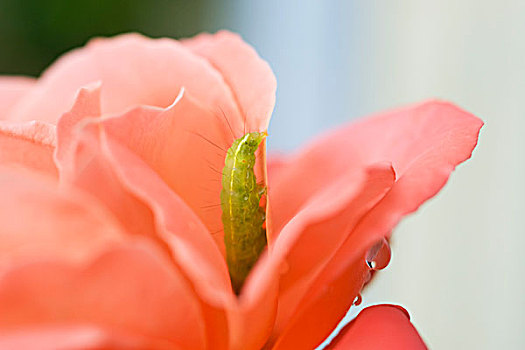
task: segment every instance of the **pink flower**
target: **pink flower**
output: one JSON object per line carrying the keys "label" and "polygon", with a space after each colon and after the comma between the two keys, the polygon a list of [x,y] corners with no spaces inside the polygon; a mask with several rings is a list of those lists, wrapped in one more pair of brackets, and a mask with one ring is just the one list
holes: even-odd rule
{"label": "pink flower", "polygon": [[[375,116],[327,133],[297,153],[268,159],[268,248],[249,275],[239,296],[233,294],[225,261],[219,193],[224,150],[245,132],[266,130],[274,106],[276,82],[269,66],[234,33],[220,32],[213,35],[204,34],[188,40],[150,39],[135,34],[92,40],[86,47],[67,53],[36,80],[3,77],[0,81],[0,231],[0,348],[49,349],[121,348],[140,349],[309,349],[321,344],[341,319],[371,275],[365,257],[389,236],[397,222],[439,191],[456,165],[471,157],[482,121],[446,102],[431,101]],[[340,349],[425,348],[403,309],[385,305],[366,308],[342,333],[331,346]],[[264,151],[255,170],[260,179],[266,175]],[[390,255],[384,246],[376,262],[385,265]]]}

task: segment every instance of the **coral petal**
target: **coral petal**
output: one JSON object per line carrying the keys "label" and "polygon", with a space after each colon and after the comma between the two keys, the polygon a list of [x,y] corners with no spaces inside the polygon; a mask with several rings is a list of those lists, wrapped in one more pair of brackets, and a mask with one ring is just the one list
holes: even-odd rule
{"label": "coral petal", "polygon": [[342,329],[338,336],[331,342],[327,349],[380,350],[384,349],[401,350],[425,350],[427,348],[417,331],[411,323],[407,312],[399,306],[393,305],[376,305],[363,309],[355,319]]}
{"label": "coral petal", "polygon": [[53,154],[55,147],[55,129],[54,125],[36,121],[19,123],[15,122],[0,121],[0,165],[7,166],[22,167],[44,173],[53,177],[57,177],[57,169],[53,159]]}
{"label": "coral petal", "polygon": [[[381,200],[394,183],[395,175],[389,164],[371,166],[361,177],[343,176],[340,182],[336,181],[327,186],[326,190],[311,200],[283,230],[281,235],[274,245],[273,254],[277,258],[281,253],[287,267],[281,274],[280,281],[280,304],[279,313],[276,325],[276,332],[280,333],[286,325],[290,326],[290,317],[296,312],[307,305],[301,301],[311,285],[344,243],[352,230],[359,224],[359,220]],[[359,290],[361,285],[358,279],[358,285],[354,286],[348,280],[349,288]],[[350,261],[360,252],[347,254],[346,259]]]}
{"label": "coral petal", "polygon": [[[433,101],[372,117],[325,135],[294,157],[290,157],[285,164],[275,168],[275,173],[269,175],[273,219],[275,232],[284,234],[286,227],[296,220],[299,212],[317,192],[350,167],[357,169],[366,167],[374,162],[391,161],[397,176],[395,183],[382,199],[362,217],[314,280],[293,287],[307,292],[284,331],[276,330],[280,338],[277,344],[283,348],[298,341],[307,348],[320,344],[346,312],[363,284],[368,278],[368,268],[365,263],[366,252],[378,241],[388,236],[393,228],[403,216],[417,209],[419,205],[439,191],[456,165],[469,158],[475,145],[482,122],[475,117],[448,103]],[[299,194],[294,197],[285,197],[293,192]],[[301,174],[305,174],[306,180],[298,180]],[[277,246],[281,236],[274,238]]]}
{"label": "coral petal", "polygon": [[183,86],[193,94],[205,108],[216,111],[220,108],[228,114],[235,114],[240,121],[239,113],[230,90],[222,77],[206,60],[193,53],[177,41],[170,39],[150,39],[138,34],[125,34],[111,38],[101,38],[92,40],[84,47],[65,54],[46,70],[36,85],[24,98],[24,103],[16,106],[10,111],[10,118],[16,120],[28,120],[37,119],[55,123],[62,114],[70,109],[73,104],[78,88],[99,81],[103,84],[101,105],[103,113],[118,113],[139,105],[148,105],[160,107],[167,107],[173,102],[173,98]]}
{"label": "coral petal", "polygon": [[267,130],[269,121],[275,102],[276,80],[269,65],[257,55],[254,49],[243,41],[239,35],[226,31],[221,31],[215,34],[200,34],[194,38],[182,40],[183,44],[190,48],[195,53],[207,59],[215,69],[221,73],[237,101],[240,110],[245,119],[246,130],[259,131]]}
{"label": "coral petal", "polygon": [[[277,214],[273,217],[277,232],[290,220],[306,201],[334,177],[350,169],[365,168],[370,165],[381,162],[391,162],[399,179],[405,177],[405,172],[409,171],[404,181],[413,184],[411,191],[404,194],[408,202],[413,203],[412,211],[425,200],[434,195],[444,184],[449,174],[455,166],[468,158],[476,144],[479,130],[483,123],[479,119],[449,103],[437,101],[431,101],[370,117],[324,134],[294,156],[287,157],[286,164],[282,164],[270,175],[273,194],[272,203]],[[285,201],[287,197],[295,200]],[[414,196],[422,197],[416,200]]]}
{"label": "coral petal", "polygon": [[[367,271],[363,269],[365,265],[364,260],[356,259],[349,261],[348,257],[340,256],[336,259],[332,259],[325,269],[329,270],[318,277],[301,301],[300,306],[295,312],[289,323],[277,339],[274,349],[305,348],[314,348],[322,343],[344,316],[355,297],[359,292],[366,278]],[[343,263],[345,267],[342,272],[338,270]]]}
{"label": "coral petal", "polygon": [[75,262],[83,261],[112,245],[122,241],[126,237],[114,217],[103,208],[99,203],[89,196],[72,188],[59,188],[57,182],[50,178],[32,172],[10,169],[0,169],[0,221],[2,225],[0,232],[0,269],[20,261],[48,258],[53,258]]}
{"label": "coral petal", "polygon": [[275,272],[277,269],[268,268],[267,264],[273,262],[273,260],[268,260],[267,255],[263,254],[253,269],[244,285],[240,295],[238,307],[234,308],[230,315],[230,328],[231,348],[236,350],[253,349],[261,349],[267,341],[272,331],[277,313],[278,305],[278,273],[272,276],[266,272]]}
{"label": "coral petal", "polygon": [[[71,169],[63,166],[65,181],[73,183],[91,193],[105,204],[131,234],[150,237],[161,246],[174,260],[194,286],[201,300],[208,341],[214,343],[218,348],[227,346],[228,339],[223,334],[219,338],[216,329],[227,329],[226,310],[234,300],[226,264],[219,250],[205,226],[186,203],[179,197],[145,161],[150,161],[152,166],[158,167],[162,162],[171,167],[169,152],[163,153],[163,145],[170,140],[169,130],[161,128],[175,122],[168,117],[158,118],[165,110],[157,108],[141,107],[119,116],[102,118],[79,118],[73,113],[66,113],[57,126],[61,130],[64,124],[72,123],[76,137],[71,140],[59,140],[59,145],[63,141],[70,150],[60,154],[65,157],[57,157],[62,163],[74,165]],[[85,96],[96,99],[99,95],[92,93]],[[174,152],[182,150],[174,148]]]}
{"label": "coral petal", "polygon": [[30,327],[14,330],[0,335],[0,349],[48,350],[84,350],[107,349],[136,350],[146,349],[165,350],[181,350],[181,348],[170,342],[135,334],[130,334],[116,333],[115,331],[87,325],[69,325],[65,326],[48,326]]}
{"label": "coral petal", "polygon": [[226,295],[230,295],[231,289],[227,269],[222,256],[202,223],[189,207],[177,196],[137,157],[132,154],[125,148],[108,138],[106,146],[107,153],[111,158],[111,164],[115,170],[119,172],[120,181],[152,210],[156,219],[157,233],[171,248],[180,265],[185,267],[192,281],[196,283],[198,289],[215,295],[224,302]]}
{"label": "coral petal", "polygon": [[[184,149],[177,139],[180,137],[193,139],[194,135],[188,133],[183,124],[178,129],[174,126],[183,122],[180,117],[190,113],[186,120],[192,120],[190,116],[199,117],[192,104],[174,112],[172,109],[186,102],[184,98],[166,110],[155,108],[141,107],[119,116],[100,119],[96,118],[88,119],[77,118],[73,112],[65,114],[58,124],[59,131],[75,119],[77,124],[75,152],[66,153],[73,159],[61,159],[63,163],[74,164],[76,168],[66,177],[96,196],[110,208],[127,228],[129,232],[156,232],[156,237],[169,245],[180,254],[194,253],[200,256],[199,260],[194,261],[186,255],[181,263],[199,275],[196,279],[203,288],[224,293],[229,289],[229,279],[224,260],[205,227],[186,203],[191,202],[190,191],[180,186],[181,193],[172,191],[167,185],[181,182],[181,176],[186,176],[186,181],[183,185],[195,186],[190,182],[199,176],[198,171],[192,171],[193,162],[202,165],[201,160],[197,159],[200,153]],[[179,164],[185,164],[191,174],[185,175]],[[94,92],[89,94],[89,99],[97,99],[99,95]],[[197,138],[197,145],[210,145]],[[217,120],[206,112],[202,112],[212,120]],[[59,151],[62,140],[59,133]],[[79,99],[83,99],[83,94],[79,94]],[[66,146],[69,139],[64,139]]]}
{"label": "coral petal", "polygon": [[76,140],[77,135],[75,128],[77,124],[88,118],[95,118],[100,117],[101,113],[100,99],[101,85],[97,83],[81,88],[78,92],[72,108],[60,118],[56,128],[57,138],[57,146],[55,152],[56,163],[60,170],[61,177],[73,172],[74,163],[70,161],[73,157],[73,153],[77,147]]}
{"label": "coral petal", "polygon": [[200,304],[191,286],[162,250],[152,246],[151,242],[127,236],[117,221],[100,203],[87,194],[67,186],[60,186],[51,178],[27,170],[7,168],[0,170],[0,219],[2,226],[0,237],[0,331],[2,335],[24,328],[42,325],[75,323],[94,324],[126,333],[138,334],[179,344],[184,348],[203,348],[205,340]]}
{"label": "coral petal", "polygon": [[141,107],[117,117],[107,118],[102,122],[108,137],[125,146],[147,163],[178,196],[182,198],[199,217],[213,235],[218,246],[223,248],[223,238],[220,202],[221,181],[226,151],[233,139],[228,126],[224,120],[197,105],[187,92],[173,105],[164,110]]}
{"label": "coral petal", "polygon": [[[9,113],[12,108],[29,92],[34,85],[36,81],[35,79],[27,77],[15,76],[0,76],[0,120],[9,119]],[[36,115],[34,119],[38,119]]]}
{"label": "coral petal", "polygon": [[78,323],[99,325],[113,329],[117,332],[138,334],[175,343],[182,348],[201,349],[205,348],[204,327],[198,302],[191,288],[177,269],[167,260],[162,252],[146,242],[128,243],[107,251],[85,264],[73,265],[53,260],[25,264],[14,267],[0,275],[0,328],[3,333],[29,326]]}

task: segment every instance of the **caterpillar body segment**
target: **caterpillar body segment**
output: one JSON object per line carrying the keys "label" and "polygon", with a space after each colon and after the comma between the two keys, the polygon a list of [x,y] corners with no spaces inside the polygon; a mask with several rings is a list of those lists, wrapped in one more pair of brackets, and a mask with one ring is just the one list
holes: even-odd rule
{"label": "caterpillar body segment", "polygon": [[260,206],[261,198],[267,189],[263,186],[258,185],[254,171],[256,159],[255,153],[267,134],[259,132],[246,133],[242,138],[235,140],[227,152],[223,171],[221,196],[222,218],[226,251],[226,259],[234,292],[239,293],[245,279],[266,245],[266,232],[263,226],[265,219],[265,209]]}

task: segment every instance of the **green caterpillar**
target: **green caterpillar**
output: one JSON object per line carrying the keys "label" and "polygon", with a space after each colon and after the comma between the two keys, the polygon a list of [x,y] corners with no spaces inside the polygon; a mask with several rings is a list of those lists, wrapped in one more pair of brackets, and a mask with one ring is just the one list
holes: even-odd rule
{"label": "green caterpillar", "polygon": [[222,211],[222,219],[224,230],[224,239],[226,250],[226,258],[233,289],[238,294],[248,274],[266,245],[266,231],[263,225],[265,221],[265,209],[260,206],[261,198],[265,192],[266,188],[257,184],[254,168],[256,159],[255,153],[261,143],[267,135],[265,132],[251,132],[235,140],[227,152],[222,177],[221,205]]}

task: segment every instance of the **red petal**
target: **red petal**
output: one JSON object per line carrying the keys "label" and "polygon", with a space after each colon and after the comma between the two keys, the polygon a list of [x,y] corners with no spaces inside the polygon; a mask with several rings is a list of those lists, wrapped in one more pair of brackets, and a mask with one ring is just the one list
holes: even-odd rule
{"label": "red petal", "polygon": [[399,306],[393,305],[377,305],[363,309],[355,319],[342,329],[338,336],[334,339],[326,349],[379,350],[387,349],[396,350],[423,350],[427,348],[417,331],[411,323],[407,311]]}

